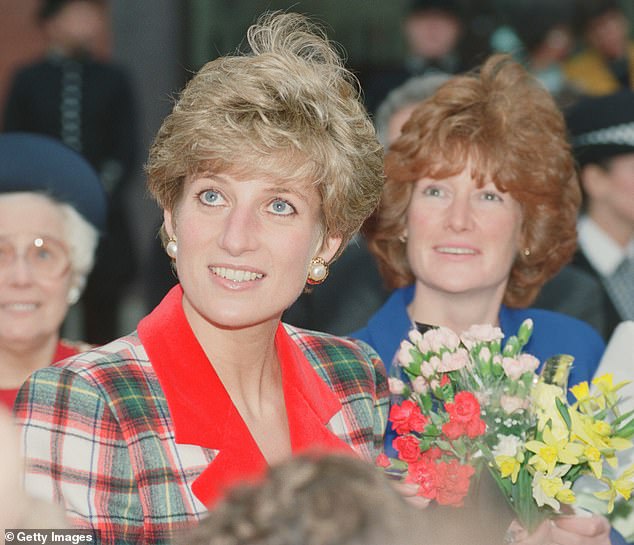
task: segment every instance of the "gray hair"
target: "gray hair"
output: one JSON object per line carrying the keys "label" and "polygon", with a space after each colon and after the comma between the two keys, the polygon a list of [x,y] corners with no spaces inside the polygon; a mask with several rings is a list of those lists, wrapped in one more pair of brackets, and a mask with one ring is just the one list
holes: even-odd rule
{"label": "gray hair", "polygon": [[435,72],[429,74],[413,77],[391,91],[381,103],[377,109],[374,122],[377,132],[377,137],[386,150],[389,146],[388,133],[390,119],[401,109],[424,100],[432,96],[439,87],[451,78],[451,75],[441,72]]}

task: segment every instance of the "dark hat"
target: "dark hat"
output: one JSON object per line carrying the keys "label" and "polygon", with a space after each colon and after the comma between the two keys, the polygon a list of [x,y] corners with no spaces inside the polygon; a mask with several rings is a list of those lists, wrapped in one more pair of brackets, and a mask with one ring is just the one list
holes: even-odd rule
{"label": "dark hat", "polygon": [[581,166],[590,163],[598,163],[620,154],[634,153],[634,93],[630,90],[624,90],[610,95],[586,98],[579,101],[566,113],[566,120],[575,156]]}
{"label": "dark hat", "polygon": [[413,15],[428,11],[440,11],[449,13],[460,18],[463,12],[462,7],[457,0],[410,0],[407,12],[409,15]]}
{"label": "dark hat", "polygon": [[[49,19],[53,17],[65,6],[75,0],[41,0],[41,2],[37,16],[41,22]],[[103,0],[89,0],[95,2],[93,3],[103,4]]]}
{"label": "dark hat", "polygon": [[58,201],[69,204],[100,232],[105,231],[107,203],[105,192],[97,174],[90,164],[79,154],[59,141],[46,136],[16,132],[0,134],[0,193],[31,191],[44,193]]}

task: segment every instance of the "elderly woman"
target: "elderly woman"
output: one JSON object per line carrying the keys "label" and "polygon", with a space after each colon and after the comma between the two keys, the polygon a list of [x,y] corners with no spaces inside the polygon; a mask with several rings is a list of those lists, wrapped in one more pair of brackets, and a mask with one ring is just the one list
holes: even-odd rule
{"label": "elderly woman", "polygon": [[147,166],[149,187],[163,209],[165,246],[180,280],[156,309],[139,323],[137,331],[110,344],[33,374],[20,392],[16,405],[28,462],[27,487],[34,493],[63,502],[73,523],[97,530],[101,543],[166,543],[173,531],[191,526],[234,482],[258,476],[271,464],[306,450],[347,452],[372,461],[381,449],[386,422],[387,390],[384,368],[375,353],[362,343],[296,329],[280,323],[281,315],[307,285],[325,280],[329,264],[376,206],[382,190],[382,152],[351,76],[325,37],[302,16],[290,13],[267,15],[247,31],[251,52],[209,62],[188,84],[154,140]]}
{"label": "elderly woman", "polygon": [[[563,352],[576,357],[570,380],[574,383],[592,378],[605,346],[601,338],[588,324],[564,315],[529,307],[542,285],[572,257],[576,242],[576,220],[580,199],[580,190],[562,116],[550,95],[520,65],[503,56],[492,56],[479,72],[453,78],[415,109],[386,156],[386,183],[376,222],[369,235],[369,246],[377,257],[385,279],[395,291],[384,305],[355,336],[369,343],[389,366],[399,346],[415,323],[444,326],[461,333],[473,324],[493,324],[512,335],[527,317],[534,321],[534,332],[525,350],[542,360]],[[598,516],[581,521],[563,522],[553,532],[553,543],[607,543],[607,522]],[[577,530],[592,537],[575,535]]]}
{"label": "elderly woman", "polygon": [[92,268],[99,230],[103,229],[106,205],[104,193],[96,173],[80,155],[53,139],[24,133],[7,133],[0,137],[0,403],[12,409],[18,389],[30,373],[90,347],[85,344],[60,339],[60,328],[70,306],[78,300],[88,274]]}

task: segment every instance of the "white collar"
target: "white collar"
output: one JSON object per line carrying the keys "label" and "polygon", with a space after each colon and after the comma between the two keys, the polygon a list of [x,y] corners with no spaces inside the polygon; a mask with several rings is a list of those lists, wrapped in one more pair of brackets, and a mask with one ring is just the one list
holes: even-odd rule
{"label": "white collar", "polygon": [[584,215],[578,222],[578,238],[579,246],[587,258],[590,263],[601,276],[609,276],[614,273],[617,268],[624,259],[629,256],[634,258],[634,240],[630,241],[625,250],[622,248],[591,219]]}

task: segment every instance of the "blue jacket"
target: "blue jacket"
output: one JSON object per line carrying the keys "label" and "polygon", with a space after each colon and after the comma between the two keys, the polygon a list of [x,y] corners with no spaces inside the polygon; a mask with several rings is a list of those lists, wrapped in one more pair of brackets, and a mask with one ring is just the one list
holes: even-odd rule
{"label": "blue jacket", "polygon": [[[530,317],[534,323],[533,335],[523,351],[534,355],[542,362],[551,356],[559,354],[569,354],[575,357],[569,380],[570,385],[591,380],[597,368],[605,348],[605,343],[597,332],[586,323],[563,314],[534,308],[514,309],[502,305],[499,315],[500,327],[505,334],[515,334],[524,320]],[[406,310],[414,295],[414,285],[395,290],[386,302],[370,319],[366,327],[351,334],[351,336],[363,340],[375,349],[385,364],[389,374],[390,367],[402,340],[407,338],[407,333],[413,327]]]}

